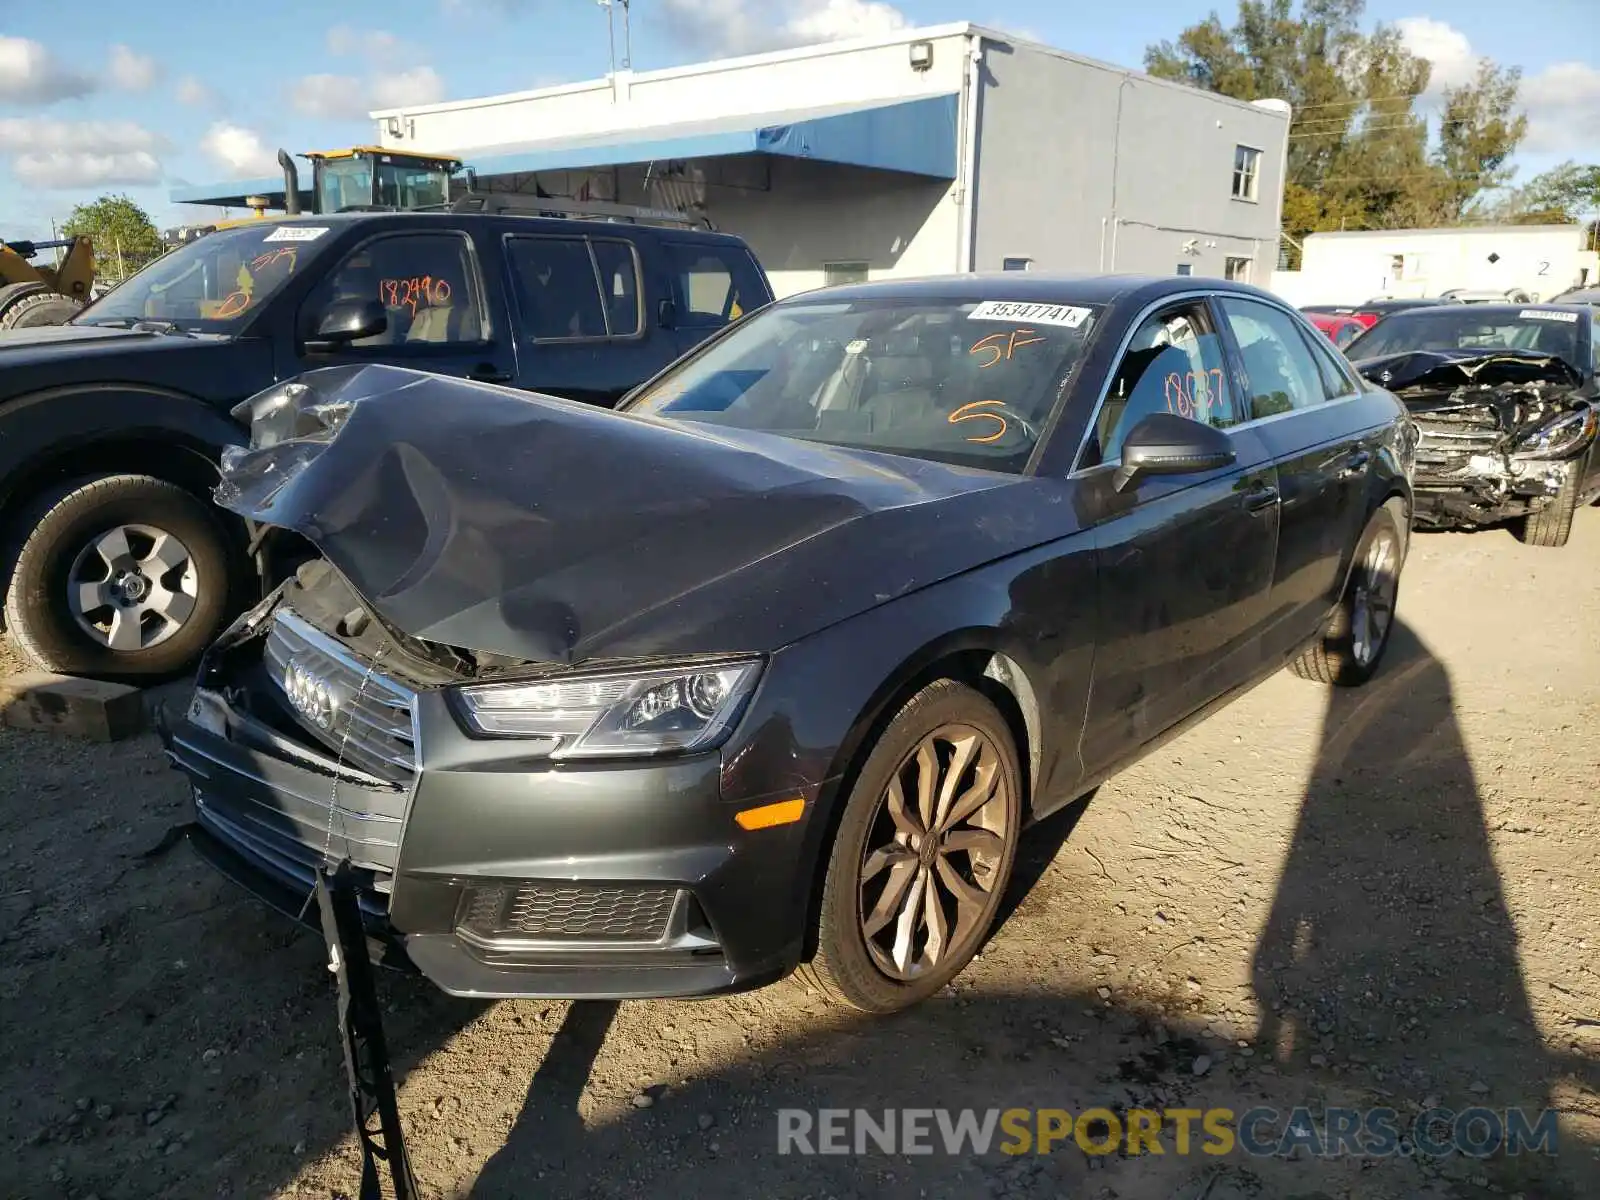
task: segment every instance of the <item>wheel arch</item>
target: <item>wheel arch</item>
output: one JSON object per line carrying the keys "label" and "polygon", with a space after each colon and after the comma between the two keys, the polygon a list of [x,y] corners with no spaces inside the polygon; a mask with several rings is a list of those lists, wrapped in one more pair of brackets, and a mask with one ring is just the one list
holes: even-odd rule
{"label": "wheel arch", "polygon": [[973,626],[941,636],[908,655],[872,694],[850,725],[848,733],[835,754],[818,800],[818,811],[826,817],[811,836],[805,860],[809,874],[809,893],[805,909],[803,960],[814,955],[829,849],[844,814],[844,802],[874,744],[907,701],[920,690],[940,678],[949,678],[973,688],[997,706],[1011,734],[1021,768],[1024,822],[1031,816],[1042,751],[1042,729],[1038,694],[1027,672],[1006,647],[998,629]]}
{"label": "wheel arch", "polygon": [[[245,431],[208,404],[178,392],[97,384],[87,388],[61,388],[38,392],[0,407],[0,557],[0,596],[9,589],[18,551],[28,532],[17,525],[46,491],[78,478],[88,479],[113,474],[149,475],[181,487],[209,504],[211,488],[218,482],[217,458],[223,445],[242,443]],[[233,515],[220,510],[216,514],[242,551],[245,526]],[[104,420],[108,405],[127,420],[119,428]]]}

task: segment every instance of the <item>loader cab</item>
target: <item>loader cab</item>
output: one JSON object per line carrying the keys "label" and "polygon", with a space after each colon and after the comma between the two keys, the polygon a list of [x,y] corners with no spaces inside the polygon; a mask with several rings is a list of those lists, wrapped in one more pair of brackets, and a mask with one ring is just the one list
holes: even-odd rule
{"label": "loader cab", "polygon": [[449,203],[451,177],[463,165],[457,159],[387,150],[374,147],[358,147],[349,149],[305,154],[313,165],[313,212],[320,214],[366,209],[411,210],[442,207]]}

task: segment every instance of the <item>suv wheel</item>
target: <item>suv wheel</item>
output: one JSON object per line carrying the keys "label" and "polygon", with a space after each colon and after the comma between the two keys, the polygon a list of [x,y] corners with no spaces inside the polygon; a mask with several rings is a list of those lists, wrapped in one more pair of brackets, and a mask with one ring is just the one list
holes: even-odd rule
{"label": "suv wheel", "polygon": [[148,476],[116,475],[71,483],[43,497],[31,513],[5,603],[8,630],[21,650],[41,669],[63,674],[124,680],[165,678],[188,668],[220,630],[227,610],[231,557],[227,538],[217,519],[200,500],[176,485]]}
{"label": "suv wheel", "polygon": [[890,723],[868,756],[847,799],[828,862],[819,919],[817,954],[804,973],[829,1000],[870,1012],[892,1012],[928,998],[965,967],[989,933],[1012,870],[1021,823],[1021,778],[1010,730],[998,709],[977,691],[948,679],[933,683],[913,697]]}
{"label": "suv wheel", "polygon": [[1390,499],[1372,515],[1359,543],[1343,596],[1320,639],[1289,666],[1301,678],[1338,686],[1359,686],[1368,681],[1377,670],[1390,639],[1401,571],[1406,556],[1408,543],[1404,506],[1398,499]]}

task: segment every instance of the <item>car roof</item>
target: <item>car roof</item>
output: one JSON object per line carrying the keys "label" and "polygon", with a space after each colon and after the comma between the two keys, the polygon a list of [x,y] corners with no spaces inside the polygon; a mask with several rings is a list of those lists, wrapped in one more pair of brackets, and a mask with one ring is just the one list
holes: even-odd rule
{"label": "car roof", "polygon": [[1435,306],[1439,309],[1446,309],[1467,319],[1481,318],[1487,316],[1513,316],[1531,310],[1543,312],[1555,311],[1570,312],[1579,315],[1592,315],[1589,305],[1578,303],[1547,303],[1530,302],[1526,303],[1484,303],[1468,305],[1448,304]]}
{"label": "car roof", "polygon": [[[972,301],[990,300],[1058,304],[1108,305],[1136,294],[1143,300],[1156,300],[1165,295],[1191,294],[1195,292],[1228,293],[1286,303],[1261,289],[1246,284],[1214,278],[1187,276],[1045,272],[990,271],[984,272],[891,279],[821,288],[832,301],[891,298]],[[783,303],[818,296],[819,290],[787,297]]]}
{"label": "car roof", "polygon": [[[536,222],[544,229],[558,228],[564,231],[592,231],[598,226],[607,231],[607,236],[615,236],[617,230],[647,229],[680,240],[689,239],[698,241],[746,244],[738,235],[714,230],[585,218],[546,217],[530,213],[496,213],[404,210],[400,211],[352,211],[327,214],[300,214],[290,217],[276,215],[260,219],[273,225],[304,225],[340,228],[363,222],[390,222],[428,220],[448,222]],[[250,221],[230,224],[229,229],[250,228]]]}

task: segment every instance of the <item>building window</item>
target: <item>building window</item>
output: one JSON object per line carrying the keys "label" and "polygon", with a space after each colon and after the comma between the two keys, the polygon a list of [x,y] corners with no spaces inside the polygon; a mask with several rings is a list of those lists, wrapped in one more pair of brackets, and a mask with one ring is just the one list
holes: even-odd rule
{"label": "building window", "polygon": [[1177,264],[1176,273],[1179,276],[1192,276],[1192,264],[1186,262]]}
{"label": "building window", "polygon": [[1028,271],[1033,269],[1033,260],[1028,257],[1007,257],[1003,259],[1002,269],[1006,271]]}
{"label": "building window", "polygon": [[1232,180],[1232,198],[1255,202],[1258,198],[1259,171],[1261,151],[1244,145],[1236,146]]}
{"label": "building window", "polygon": [[1225,269],[1224,276],[1227,280],[1250,283],[1252,260],[1246,257],[1236,257],[1230,256],[1225,258]]}
{"label": "building window", "polygon": [[869,277],[869,264],[865,262],[835,262],[824,264],[824,284],[828,287],[868,282]]}

